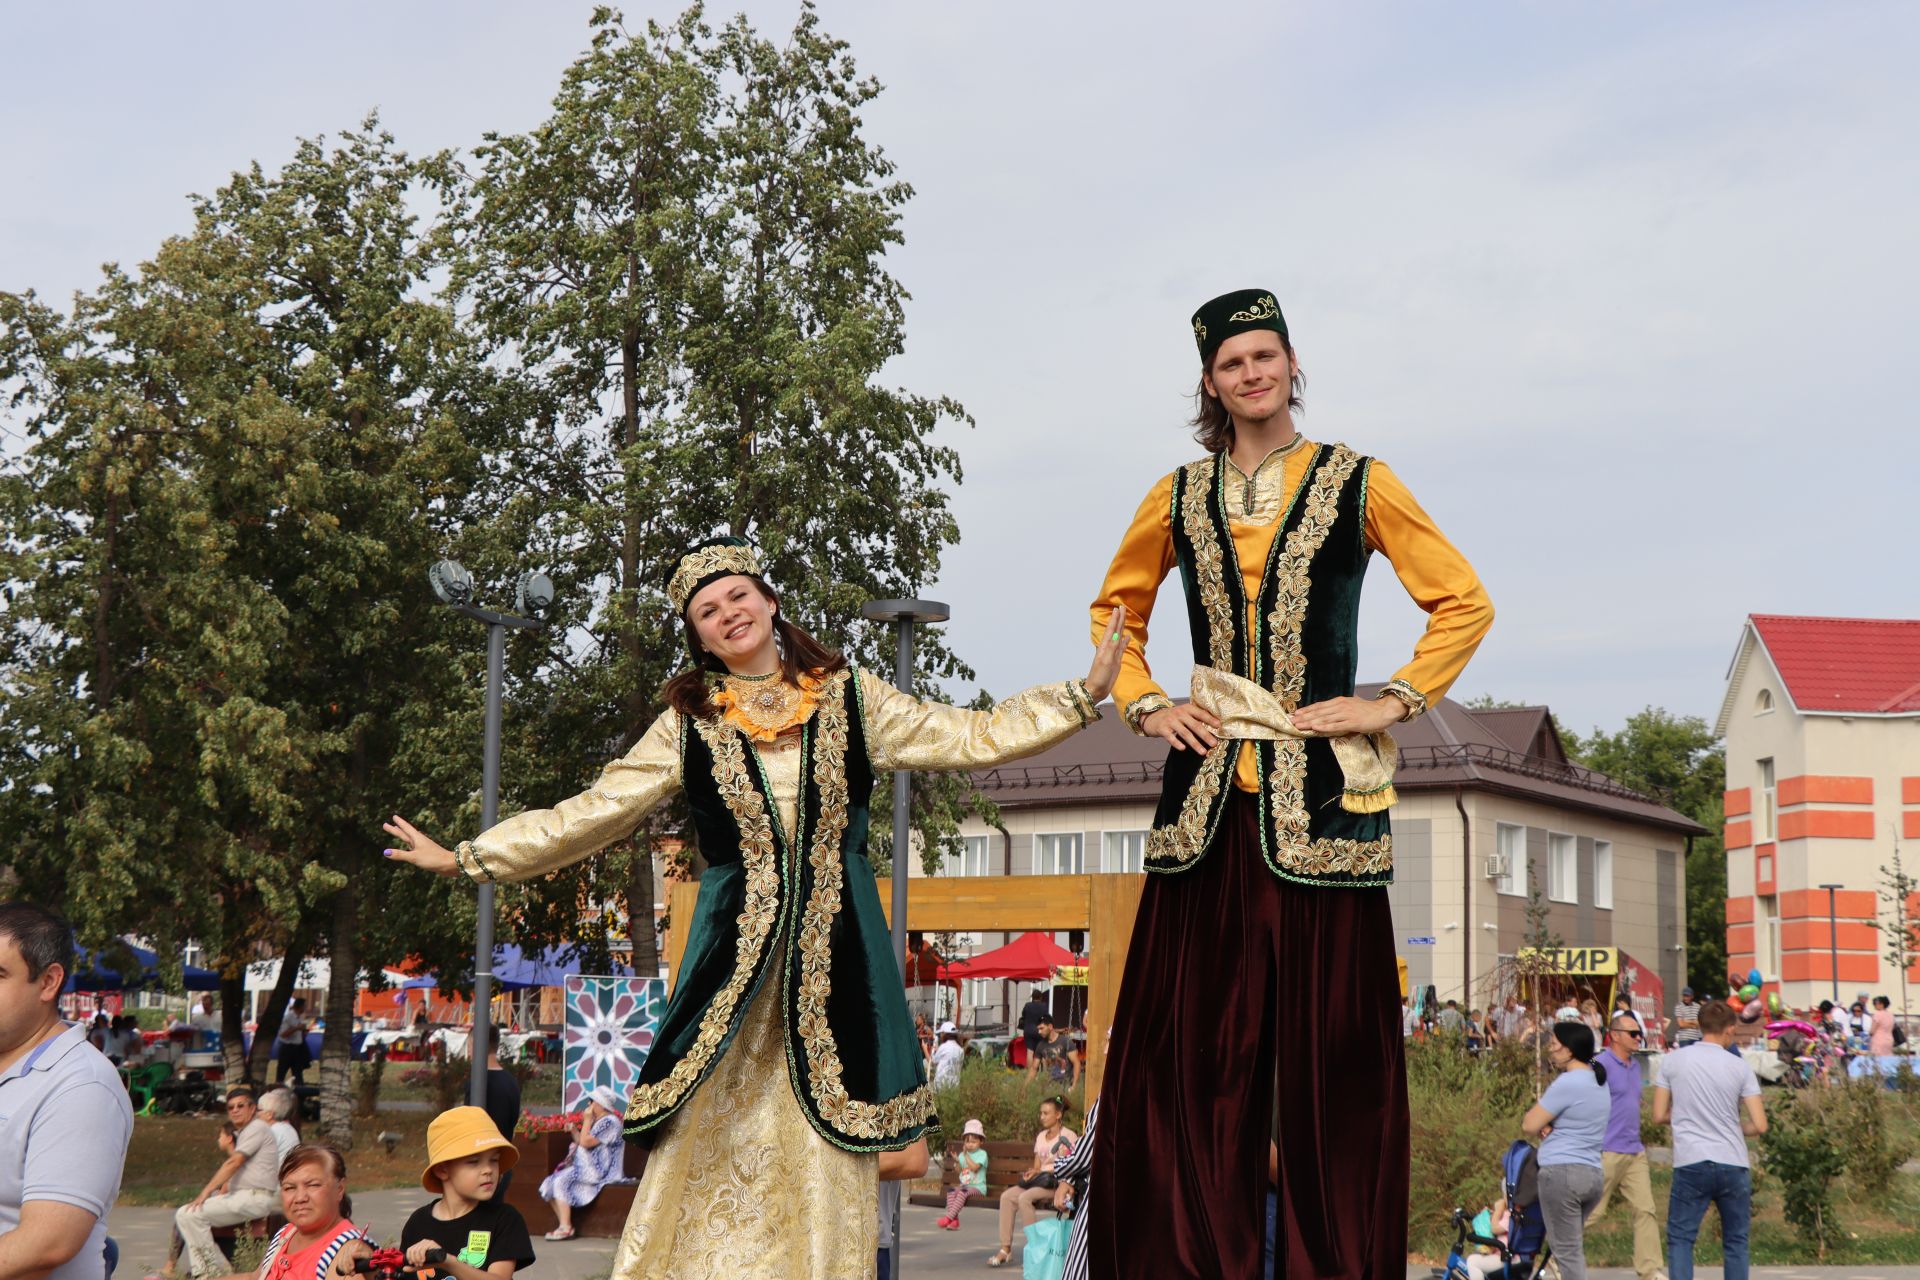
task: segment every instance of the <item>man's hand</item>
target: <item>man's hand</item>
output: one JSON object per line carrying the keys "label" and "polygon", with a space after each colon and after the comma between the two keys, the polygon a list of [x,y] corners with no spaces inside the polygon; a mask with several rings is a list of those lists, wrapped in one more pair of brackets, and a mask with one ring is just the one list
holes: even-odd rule
{"label": "man's hand", "polygon": [[1218,717],[1188,702],[1156,711],[1141,719],[1141,727],[1147,736],[1161,737],[1179,749],[1188,749],[1204,754],[1218,742],[1220,723]]}
{"label": "man's hand", "polygon": [[1302,707],[1293,712],[1291,718],[1296,728],[1316,736],[1330,737],[1351,734],[1368,734],[1382,731],[1406,718],[1409,710],[1405,703],[1390,695],[1375,699],[1340,697]]}

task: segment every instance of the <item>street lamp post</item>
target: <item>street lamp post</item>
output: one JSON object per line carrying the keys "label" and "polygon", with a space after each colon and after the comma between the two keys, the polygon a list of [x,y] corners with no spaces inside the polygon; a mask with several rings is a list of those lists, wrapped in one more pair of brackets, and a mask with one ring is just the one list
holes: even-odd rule
{"label": "street lamp post", "polygon": [[1830,958],[1833,998],[1836,1007],[1840,1001],[1840,989],[1838,981],[1836,891],[1844,886],[1837,884],[1823,884],[1818,887],[1827,891],[1829,902],[1829,926]]}
{"label": "street lamp post", "polygon": [[[550,606],[555,592],[551,580],[541,573],[522,573],[516,585],[515,614],[485,609],[469,603],[473,588],[472,575],[454,560],[441,560],[429,568],[429,581],[437,597],[448,606],[487,625],[487,681],[484,729],[481,830],[489,829],[497,820],[500,765],[505,636],[508,629],[536,630],[543,624],[535,617]],[[494,910],[494,884],[482,881],[478,889],[472,1031],[470,1038],[470,1097],[477,1106],[484,1101],[490,1033]]]}
{"label": "street lamp post", "polygon": [[[891,941],[904,984],[907,964],[906,949],[910,775],[906,769],[895,769],[893,777],[893,821],[891,895]],[[915,624],[943,622],[951,616],[947,604],[925,600],[889,599],[868,601],[861,613],[870,620],[894,623],[896,630],[896,686],[902,693],[911,693],[913,680],[913,641]],[[892,1247],[889,1251],[891,1280],[900,1276],[900,1210],[896,1199],[891,1233]]]}

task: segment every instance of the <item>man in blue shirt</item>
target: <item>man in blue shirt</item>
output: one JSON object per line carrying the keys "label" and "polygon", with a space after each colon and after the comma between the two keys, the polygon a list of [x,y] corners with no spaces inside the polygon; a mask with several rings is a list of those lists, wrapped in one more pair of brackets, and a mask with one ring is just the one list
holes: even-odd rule
{"label": "man in blue shirt", "polygon": [[1653,1280],[1662,1275],[1662,1239],[1652,1197],[1649,1160],[1640,1135],[1642,1075],[1635,1053],[1644,1035],[1640,1023],[1630,1011],[1615,1010],[1609,1026],[1608,1047],[1603,1052],[1611,1109],[1603,1145],[1603,1188],[1601,1200],[1588,1219],[1589,1228],[1605,1214],[1617,1191],[1631,1210],[1634,1224],[1634,1265],[1639,1280]]}
{"label": "man in blue shirt", "polygon": [[59,915],[31,903],[0,903],[0,1136],[0,1277],[23,1280],[98,1280],[105,1274],[105,1216],[117,1195],[133,1121],[128,1096],[113,1066],[85,1040],[84,1028],[61,1020],[57,1002],[72,965],[74,942],[71,927]]}

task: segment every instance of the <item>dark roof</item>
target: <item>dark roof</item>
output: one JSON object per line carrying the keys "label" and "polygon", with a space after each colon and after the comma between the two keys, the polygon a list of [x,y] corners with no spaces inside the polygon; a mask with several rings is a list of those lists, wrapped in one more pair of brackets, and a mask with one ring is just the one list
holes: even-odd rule
{"label": "dark roof", "polygon": [[[1685,816],[1598,773],[1566,761],[1546,707],[1475,710],[1445,698],[1422,717],[1394,729],[1402,753],[1395,786],[1408,791],[1465,787],[1589,811],[1687,834],[1706,834],[1706,829]],[[1103,707],[1103,718],[1088,730],[1037,756],[974,773],[975,784],[1002,807],[1012,809],[1069,804],[1103,805],[1157,800],[1166,752],[1161,742],[1133,736],[1110,705]],[[1375,685],[1359,687],[1359,697],[1377,693]]]}

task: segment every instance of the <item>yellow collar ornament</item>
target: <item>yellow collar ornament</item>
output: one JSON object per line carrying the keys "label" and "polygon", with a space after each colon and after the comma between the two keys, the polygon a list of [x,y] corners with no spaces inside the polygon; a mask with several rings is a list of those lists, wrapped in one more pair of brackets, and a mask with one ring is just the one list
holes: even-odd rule
{"label": "yellow collar ornament", "polygon": [[731,674],[716,677],[712,701],[727,721],[756,743],[771,744],[784,734],[804,724],[814,714],[825,682],[811,673],[800,673],[797,684],[788,684],[778,672],[760,676],[742,676]]}

